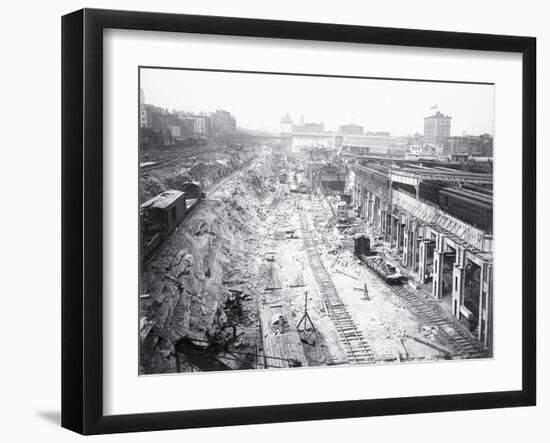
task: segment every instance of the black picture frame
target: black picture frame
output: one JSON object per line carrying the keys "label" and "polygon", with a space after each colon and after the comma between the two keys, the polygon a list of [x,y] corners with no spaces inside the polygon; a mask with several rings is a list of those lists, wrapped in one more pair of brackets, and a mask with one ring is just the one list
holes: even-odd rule
{"label": "black picture frame", "polygon": [[[204,16],[84,9],[64,16],[62,20],[62,426],[83,434],[95,434],[294,421],[525,406],[536,404],[536,38],[525,37],[401,29]],[[298,404],[276,405],[107,416],[103,412],[103,341],[102,336],[103,196],[103,121],[103,31],[108,28],[307,40],[508,52],[522,54],[523,79],[522,116],[523,201],[522,212],[523,231],[522,284],[522,389],[513,391]]]}

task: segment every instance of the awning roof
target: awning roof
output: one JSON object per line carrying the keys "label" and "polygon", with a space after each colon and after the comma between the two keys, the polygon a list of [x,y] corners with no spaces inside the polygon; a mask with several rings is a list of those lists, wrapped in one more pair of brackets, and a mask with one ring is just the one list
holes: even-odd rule
{"label": "awning roof", "polygon": [[148,207],[153,208],[166,209],[182,196],[183,192],[176,190],[170,190],[162,193],[158,195],[147,201],[140,206],[141,209],[148,208]]}

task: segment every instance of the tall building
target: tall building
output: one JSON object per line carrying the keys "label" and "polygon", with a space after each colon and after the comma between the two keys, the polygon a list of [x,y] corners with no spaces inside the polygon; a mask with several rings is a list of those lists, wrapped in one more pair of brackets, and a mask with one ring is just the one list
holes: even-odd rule
{"label": "tall building", "polygon": [[197,137],[204,138],[209,138],[210,134],[210,129],[211,121],[208,116],[199,115],[195,115],[191,117],[193,121],[193,129],[194,133]]}
{"label": "tall building", "polygon": [[281,119],[280,130],[281,134],[292,134],[293,130],[293,122],[288,113]]}
{"label": "tall building", "polygon": [[215,134],[233,134],[237,132],[237,126],[235,117],[229,112],[221,109],[215,111],[211,116],[212,132]]}
{"label": "tall building", "polygon": [[176,125],[176,118],[165,109],[151,105],[146,105],[140,92],[140,149],[158,149],[172,145],[172,132],[171,127]]}
{"label": "tall building", "polygon": [[451,116],[445,115],[438,111],[433,115],[425,118],[424,127],[424,135],[423,140],[424,144],[437,148],[442,149],[448,137],[450,137],[451,121]]}
{"label": "tall building", "polygon": [[176,114],[172,114],[166,109],[159,107],[151,105],[144,105],[145,113],[145,117],[147,122],[146,126],[160,131],[164,131],[169,130],[171,126],[175,126],[178,125],[178,118]]}
{"label": "tall building", "polygon": [[179,117],[179,121],[180,131],[181,137],[184,137],[191,138],[196,136],[195,131],[196,126],[195,125],[195,121],[192,117],[186,116],[181,116]]}
{"label": "tall building", "polygon": [[212,123],[211,117],[203,113],[197,114],[193,114],[182,110],[172,113],[177,117],[177,121],[176,125],[180,127],[179,131],[181,137],[188,137],[208,139],[211,137]]}

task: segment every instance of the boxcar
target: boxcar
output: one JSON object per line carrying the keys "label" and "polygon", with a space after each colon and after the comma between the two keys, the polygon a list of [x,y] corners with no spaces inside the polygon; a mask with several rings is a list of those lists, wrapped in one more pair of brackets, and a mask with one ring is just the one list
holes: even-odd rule
{"label": "boxcar", "polygon": [[493,224],[493,210],[492,195],[468,189],[452,188],[443,188],[439,193],[439,200],[440,208],[446,212],[464,221],[465,222],[478,228],[491,233]]}

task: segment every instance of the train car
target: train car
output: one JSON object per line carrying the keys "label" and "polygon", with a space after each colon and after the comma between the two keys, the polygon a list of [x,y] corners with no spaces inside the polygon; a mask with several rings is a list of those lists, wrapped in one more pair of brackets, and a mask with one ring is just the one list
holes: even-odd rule
{"label": "train car", "polygon": [[182,191],[184,194],[186,199],[194,199],[201,200],[205,198],[206,194],[202,190],[201,185],[197,182],[185,182],[182,186]]}
{"label": "train car", "polygon": [[493,196],[493,191],[492,186],[483,185],[468,183],[464,183],[461,188],[463,189],[467,189],[480,192],[485,194],[489,196]]}
{"label": "train car", "polygon": [[368,256],[364,255],[359,255],[359,259],[362,261],[385,281],[391,285],[395,285],[403,283],[405,279],[404,277],[392,262],[386,258],[384,254],[379,253],[379,255]]}
{"label": "train car", "polygon": [[165,229],[170,231],[178,225],[183,219],[186,213],[186,205],[184,192],[176,190],[169,190],[162,193],[143,203],[140,207],[140,212],[151,220],[151,222],[157,223],[165,227]]}
{"label": "train car", "polygon": [[337,206],[337,221],[340,223],[348,223],[349,221],[349,207],[347,203],[343,202],[339,202]]}
{"label": "train car", "polygon": [[371,244],[370,239],[366,233],[359,233],[354,236],[354,252],[355,256],[360,257],[364,256],[366,257],[370,255],[371,251],[370,246]]}
{"label": "train car", "polygon": [[160,246],[169,233],[179,225],[187,213],[186,200],[183,192],[176,190],[170,190],[162,193],[143,203],[140,207],[141,253],[142,260],[148,260]]}
{"label": "train car", "polygon": [[482,192],[471,189],[452,188],[448,187],[439,191],[439,204],[441,209],[450,214],[477,228],[481,229],[492,234],[493,220],[493,206],[492,191]]}
{"label": "train car", "polygon": [[472,156],[469,160],[474,163],[492,163],[493,161],[493,157],[486,157],[476,156]]}
{"label": "train car", "polygon": [[420,183],[419,190],[419,196],[421,199],[429,201],[438,205],[440,202],[439,192],[446,186],[439,182],[434,182],[425,180]]}
{"label": "train car", "polygon": [[169,190],[161,193],[147,201],[140,206],[141,255],[142,261],[148,261],[162,245],[165,240],[200,201],[205,198],[205,194],[198,182],[187,182],[182,186],[182,190]]}

